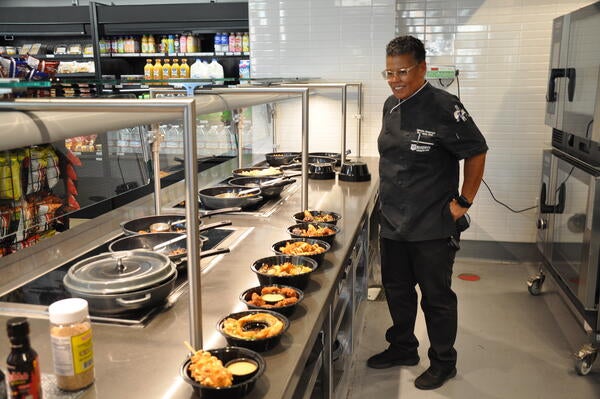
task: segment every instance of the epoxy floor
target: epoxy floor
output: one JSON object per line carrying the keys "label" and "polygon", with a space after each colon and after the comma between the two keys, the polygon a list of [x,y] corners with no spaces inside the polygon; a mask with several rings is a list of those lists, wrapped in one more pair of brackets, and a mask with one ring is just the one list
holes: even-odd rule
{"label": "epoxy floor", "polygon": [[[550,278],[546,279],[540,296],[534,297],[528,293],[526,282],[529,276],[536,274],[537,266],[531,265],[495,263],[460,259],[455,263],[453,285],[459,299],[459,328],[456,346],[458,353],[458,375],[436,391],[420,391],[414,387],[414,379],[429,366],[427,355],[428,341],[421,309],[417,321],[416,334],[420,342],[419,352],[421,359],[420,365],[410,367],[394,367],[383,371],[366,368],[366,358],[388,347],[383,335],[391,322],[385,301],[369,301],[366,305],[366,318],[352,366],[352,379],[348,399],[376,398],[381,399],[432,399],[445,398],[468,399],[600,399],[600,355],[588,376],[579,376],[574,372],[572,355],[584,344],[589,342],[586,334],[563,302]],[[461,273],[474,273],[482,278],[476,282],[463,281],[456,277]]]}

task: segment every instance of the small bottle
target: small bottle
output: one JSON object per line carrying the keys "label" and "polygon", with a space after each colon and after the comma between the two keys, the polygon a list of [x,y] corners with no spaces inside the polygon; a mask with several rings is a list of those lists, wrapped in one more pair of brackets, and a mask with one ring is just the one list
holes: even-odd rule
{"label": "small bottle", "polygon": [[195,37],[191,34],[193,33],[189,33],[187,37],[187,52],[196,52],[197,50]]}
{"label": "small bottle", "polygon": [[174,40],[174,51],[175,53],[179,53],[180,51],[180,39],[178,34],[176,34]]}
{"label": "small bottle", "polygon": [[[228,44],[228,51],[231,52],[235,52],[235,49],[236,37],[235,33],[231,32],[229,35]],[[226,49],[225,51],[227,51]]]}
{"label": "small bottle", "polygon": [[182,78],[190,78],[190,68],[188,64],[187,63],[187,59],[185,58],[183,58],[180,66],[179,73],[179,77]]}
{"label": "small bottle", "polygon": [[242,36],[241,32],[237,32],[236,34],[235,41],[235,52],[242,52]]}
{"label": "small bottle", "polygon": [[170,74],[170,78],[179,78],[180,76],[180,66],[176,57],[174,60],[173,58],[173,62],[171,65]]}
{"label": "small bottle", "polygon": [[155,39],[153,35],[149,35],[148,38],[148,53],[156,53],[156,44]]}
{"label": "small bottle", "polygon": [[29,324],[27,318],[21,317],[16,317],[7,320],[7,331],[11,346],[11,351],[8,356],[7,360],[8,382],[11,398],[18,399],[42,399],[41,375],[38,355],[36,351],[31,348],[29,337]]}
{"label": "small bottle", "polygon": [[220,34],[219,32],[215,34],[214,39],[214,52],[220,52],[221,50],[221,32]]}
{"label": "small bottle", "polygon": [[144,53],[148,53],[148,39],[147,35],[143,35],[142,37],[141,44],[141,52]]}
{"label": "small bottle", "polygon": [[250,51],[249,40],[249,36],[247,32],[246,31],[243,35],[242,40],[242,51],[246,53]]}
{"label": "small bottle", "polygon": [[164,54],[168,52],[168,40],[166,36],[164,34],[161,38],[160,47],[159,52]]}
{"label": "small bottle", "polygon": [[146,59],[147,62],[144,68],[144,79],[147,80],[152,80],[153,78],[153,70],[152,59]]}
{"label": "small bottle", "polygon": [[124,53],[124,40],[122,36],[119,36],[117,42],[117,53]]}
{"label": "small bottle", "polygon": [[155,64],[153,68],[153,79],[156,80],[162,80],[163,76],[163,69],[161,64],[160,59],[155,59]]}
{"label": "small bottle", "polygon": [[167,42],[167,52],[171,54],[175,52],[174,39],[173,35],[168,35]]}
{"label": "small bottle", "polygon": [[7,388],[6,381],[4,373],[0,369],[0,399],[7,399]]}
{"label": "small bottle", "polygon": [[82,389],[91,385],[94,381],[94,371],[92,333],[88,310],[88,304],[86,300],[79,298],[69,298],[52,303],[48,309],[49,314],[51,343],[54,363],[54,369],[57,381],[57,385],[61,390],[72,391]]}
{"label": "small bottle", "polygon": [[184,34],[183,33],[180,37],[179,41],[180,45],[179,46],[180,52],[185,53],[188,51],[187,48],[187,36]]}
{"label": "small bottle", "polygon": [[162,79],[166,80],[170,78],[171,74],[171,69],[170,60],[165,58],[163,61],[162,72]]}

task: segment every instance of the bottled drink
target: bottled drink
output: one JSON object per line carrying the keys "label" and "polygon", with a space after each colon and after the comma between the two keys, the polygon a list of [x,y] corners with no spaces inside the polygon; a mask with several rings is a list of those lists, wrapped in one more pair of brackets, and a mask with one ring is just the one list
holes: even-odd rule
{"label": "bottled drink", "polygon": [[120,36],[117,40],[117,53],[124,53],[124,41],[123,37]]}
{"label": "bottled drink", "polygon": [[179,78],[180,76],[180,67],[178,61],[178,59],[174,58],[171,66],[170,73],[170,78]]}
{"label": "bottled drink", "polygon": [[153,79],[156,80],[162,80],[163,76],[163,71],[160,59],[156,59],[155,62],[155,64],[153,68]]}
{"label": "bottled drink", "polygon": [[162,72],[162,79],[169,79],[171,74],[171,69],[170,60],[168,59],[164,59],[163,63]]}
{"label": "bottled drink", "polygon": [[179,53],[180,51],[180,42],[179,35],[177,34],[174,39],[174,51],[175,53]]}
{"label": "bottled drink", "polygon": [[152,80],[153,78],[153,69],[152,60],[150,59],[146,59],[147,62],[144,68],[144,79],[147,80]]}
{"label": "bottled drink", "polygon": [[160,50],[159,52],[164,54],[168,52],[168,40],[166,36],[164,35],[161,37]]}
{"label": "bottled drink", "polygon": [[196,40],[192,34],[193,33],[189,33],[187,37],[187,51],[190,52],[194,52],[198,51],[196,44]]}
{"label": "bottled drink", "polygon": [[175,52],[174,39],[173,35],[168,35],[167,42],[167,52],[169,53],[173,53]]}
{"label": "bottled drink", "polygon": [[91,325],[88,312],[88,304],[86,300],[79,298],[69,298],[52,303],[48,308],[50,324],[50,332],[55,374],[58,388],[69,391],[75,391],[86,387],[92,384],[94,380],[94,369]]}
{"label": "bottled drink", "polygon": [[221,43],[222,45],[221,38],[221,33],[216,33],[214,37],[214,52],[220,52],[221,50]]}
{"label": "bottled drink", "polygon": [[180,44],[179,46],[180,50],[182,53],[186,53],[188,51],[187,48],[187,36],[184,34],[182,34],[179,40]]}
{"label": "bottled drink", "polygon": [[182,78],[190,78],[190,68],[187,63],[187,59],[183,57],[182,62],[179,71],[179,77]]}
{"label": "bottled drink", "polygon": [[29,324],[27,318],[21,317],[16,317],[7,320],[7,331],[11,346],[11,351],[8,356],[7,360],[8,382],[11,398],[18,399],[42,399],[41,375],[38,356],[37,352],[31,348],[29,338]]}
{"label": "bottled drink", "polygon": [[242,50],[242,37],[241,32],[237,32],[235,38],[235,47],[234,51],[237,52],[241,52]]}
{"label": "bottled drink", "polygon": [[243,35],[242,40],[242,51],[245,52],[249,52],[250,50],[249,40],[249,36],[247,32],[246,31]]}
{"label": "bottled drink", "polygon": [[234,52],[235,50],[235,46],[236,38],[235,33],[231,32],[229,35],[228,46],[228,51],[230,52]]}
{"label": "bottled drink", "polygon": [[141,47],[141,52],[144,53],[148,53],[148,37],[145,35],[142,36]]}
{"label": "bottled drink", "polygon": [[0,399],[7,399],[7,388],[6,381],[4,373],[0,369]]}
{"label": "bottled drink", "polygon": [[149,35],[148,38],[148,53],[156,53],[156,46],[155,39],[153,35]]}

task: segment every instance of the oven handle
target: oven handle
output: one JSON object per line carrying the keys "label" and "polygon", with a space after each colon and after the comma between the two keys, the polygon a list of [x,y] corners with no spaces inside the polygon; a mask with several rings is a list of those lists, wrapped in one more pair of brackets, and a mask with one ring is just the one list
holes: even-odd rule
{"label": "oven handle", "polygon": [[576,72],[575,68],[567,68],[566,71],[566,76],[568,80],[568,101],[571,102],[573,101],[575,88],[576,78]]}
{"label": "oven handle", "polygon": [[561,184],[558,191],[558,203],[555,205],[550,205],[546,204],[546,195],[547,187],[545,182],[542,184],[540,196],[540,213],[549,214],[560,214],[564,213],[566,192],[566,188],[565,183]]}
{"label": "oven handle", "polygon": [[555,89],[556,79],[565,77],[565,68],[551,68],[550,73],[548,84],[548,90],[546,96],[546,102],[556,102],[557,97]]}

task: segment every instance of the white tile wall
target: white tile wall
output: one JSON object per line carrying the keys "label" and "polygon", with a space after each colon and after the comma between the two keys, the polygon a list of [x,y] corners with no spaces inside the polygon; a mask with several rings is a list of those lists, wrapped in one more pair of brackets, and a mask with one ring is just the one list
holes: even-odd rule
{"label": "white tile wall", "polygon": [[[254,77],[297,76],[319,77],[331,81],[360,81],[364,83],[363,134],[361,150],[362,155],[377,155],[376,141],[381,125],[381,107],[389,92],[386,83],[378,77],[385,64],[385,45],[397,34],[413,34],[426,41],[429,65],[456,65],[460,72],[461,99],[487,138],[490,148],[484,177],[498,199],[519,210],[537,204],[540,176],[541,152],[550,142],[550,129],[544,125],[544,102],[549,54],[550,32],[553,18],[591,3],[587,0],[398,0],[249,0],[251,38],[252,42],[252,72]],[[495,202],[483,184],[471,212],[473,225],[464,235],[465,239],[523,242],[535,242],[535,210],[515,214]],[[311,150],[317,139],[321,150],[339,151],[339,112],[334,100],[336,94],[330,92],[328,98],[311,99]],[[297,146],[299,133],[298,107],[287,105],[278,110],[278,138],[282,149]],[[455,82],[448,90],[457,95],[457,86]],[[349,137],[352,151],[356,140]]]}

